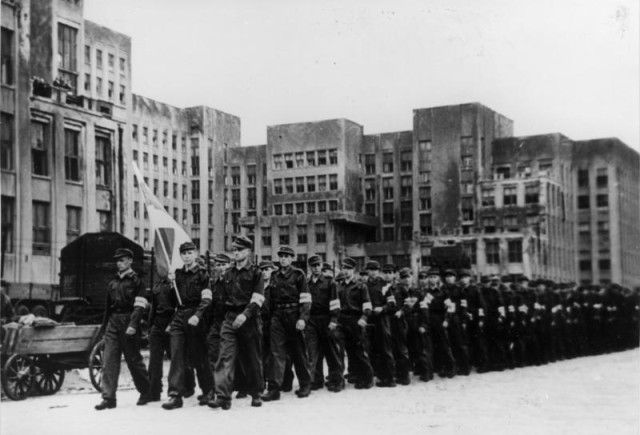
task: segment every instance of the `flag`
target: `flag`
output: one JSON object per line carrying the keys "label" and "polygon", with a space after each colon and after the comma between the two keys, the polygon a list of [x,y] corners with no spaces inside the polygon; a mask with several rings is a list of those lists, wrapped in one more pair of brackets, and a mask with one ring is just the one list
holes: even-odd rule
{"label": "flag", "polygon": [[191,242],[190,238],[181,226],[170,216],[145,182],[135,162],[132,162],[133,170],[144,198],[144,202],[148,213],[151,230],[153,236],[152,243],[155,252],[157,273],[162,277],[167,277],[169,272],[175,272],[176,269],[184,266],[180,256],[179,247],[182,243]]}

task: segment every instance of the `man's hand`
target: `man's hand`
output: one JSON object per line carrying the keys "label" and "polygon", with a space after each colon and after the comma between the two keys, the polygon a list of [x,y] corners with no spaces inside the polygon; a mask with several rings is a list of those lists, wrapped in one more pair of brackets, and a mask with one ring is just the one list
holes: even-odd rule
{"label": "man's hand", "polygon": [[303,331],[305,328],[306,324],[304,320],[303,319],[299,319],[296,324],[296,330],[301,331]]}
{"label": "man's hand", "polygon": [[174,281],[175,279],[175,273],[173,272],[169,272],[167,276],[167,277],[169,280],[170,281]]}
{"label": "man's hand", "polygon": [[333,322],[330,322],[328,326],[329,330],[333,331],[334,330],[337,328],[337,323],[332,321]]}
{"label": "man's hand", "polygon": [[129,336],[131,336],[135,335],[136,331],[136,328],[131,327],[127,327],[125,334]]}
{"label": "man's hand", "polygon": [[197,326],[200,320],[196,315],[192,315],[188,320],[188,324],[192,326]]}
{"label": "man's hand", "polygon": [[357,323],[359,323],[357,324],[363,328],[365,328],[367,324],[366,320],[362,318],[360,318]]}
{"label": "man's hand", "polygon": [[373,311],[374,311],[374,313],[378,314],[382,313],[383,309],[383,307],[379,306],[381,307],[375,307]]}
{"label": "man's hand", "polygon": [[422,326],[421,325],[418,329],[421,334],[427,333],[426,332],[426,328]]}
{"label": "man's hand", "polygon": [[448,327],[448,321],[445,320],[442,324],[443,327],[446,328]]}
{"label": "man's hand", "polygon": [[238,328],[242,326],[247,319],[245,314],[239,314],[235,319],[233,322],[232,326],[237,329]]}
{"label": "man's hand", "polygon": [[397,312],[396,310],[395,317],[399,319],[402,318],[403,314],[402,310],[398,310]]}

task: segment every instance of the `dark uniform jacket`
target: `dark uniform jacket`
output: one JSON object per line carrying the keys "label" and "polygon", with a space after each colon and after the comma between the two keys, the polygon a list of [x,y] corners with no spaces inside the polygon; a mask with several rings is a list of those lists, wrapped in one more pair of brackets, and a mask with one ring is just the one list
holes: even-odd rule
{"label": "dark uniform jacket", "polygon": [[270,296],[270,305],[272,310],[277,308],[283,305],[292,306],[299,305],[299,318],[304,321],[308,320],[312,302],[312,297],[307,288],[307,284],[306,277],[303,271],[297,268],[290,267],[285,270],[280,270],[272,274],[270,285],[271,289]]}
{"label": "dark uniform jacket", "polygon": [[393,298],[393,294],[391,289],[392,285],[380,277],[369,278],[366,283],[373,308],[383,307],[382,313],[388,314],[395,311],[389,303],[391,301],[390,297]]}
{"label": "dark uniform jacket", "polygon": [[349,315],[359,315],[366,321],[368,316],[371,314],[372,306],[369,293],[366,285],[361,281],[353,277],[350,282],[343,281],[338,284],[337,289],[337,302],[331,301],[332,314],[336,317],[338,313]]}
{"label": "dark uniform jacket", "polygon": [[223,299],[226,311],[232,311],[244,314],[248,319],[257,315],[265,300],[264,293],[264,284],[261,271],[256,265],[248,263],[246,267],[240,268],[236,266],[230,267],[223,275]]}
{"label": "dark uniform jacket", "polygon": [[469,321],[474,322],[478,322],[483,320],[486,314],[486,303],[478,287],[473,284],[466,286],[460,284],[460,307],[464,317]]}
{"label": "dark uniform jacket", "polygon": [[147,304],[146,293],[141,280],[133,270],[130,269],[122,274],[118,273],[108,284],[108,288],[103,326],[106,326],[109,318],[113,313],[131,313],[130,320],[128,326],[137,329],[139,325],[144,310]]}
{"label": "dark uniform jacket", "polygon": [[171,293],[173,301],[180,308],[196,308],[195,315],[199,318],[201,318],[210,305],[212,300],[212,293],[210,289],[210,281],[208,273],[205,269],[196,263],[190,269],[182,268],[175,271],[175,281],[181,300],[181,307],[175,295],[175,291]]}
{"label": "dark uniform jacket", "polygon": [[337,298],[337,293],[335,281],[330,277],[321,274],[314,282],[314,277],[310,277],[308,281],[308,289],[311,296],[312,302],[310,314],[313,316],[316,315],[330,315],[330,301]]}
{"label": "dark uniform jacket", "polygon": [[429,304],[426,299],[427,291],[426,287],[410,287],[404,284],[398,284],[406,289],[400,291],[406,295],[406,296],[403,302],[402,310],[406,316],[417,316],[418,323],[417,326],[428,327],[429,315]]}
{"label": "dark uniform jacket", "polygon": [[158,281],[158,282],[154,287],[151,293],[151,306],[149,314],[149,325],[153,325],[156,317],[170,317],[175,311],[175,304],[170,293],[175,291],[169,279],[165,278]]}

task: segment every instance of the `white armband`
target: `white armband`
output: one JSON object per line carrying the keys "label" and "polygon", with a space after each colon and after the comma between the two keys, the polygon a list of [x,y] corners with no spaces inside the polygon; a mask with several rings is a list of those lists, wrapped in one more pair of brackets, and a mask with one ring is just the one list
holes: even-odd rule
{"label": "white armband", "polygon": [[368,310],[372,310],[372,303],[370,302],[364,302],[362,305],[362,309],[363,311]]}
{"label": "white armband", "polygon": [[147,304],[147,299],[143,297],[139,296],[136,296],[134,300],[134,307],[146,308]]}
{"label": "white armband", "polygon": [[331,311],[338,310],[340,310],[341,306],[340,300],[339,299],[335,299],[330,301],[329,306]]}
{"label": "white armband", "polygon": [[261,307],[263,304],[265,300],[265,299],[264,295],[257,293],[253,292],[252,296],[249,303],[254,303]]}
{"label": "white armband", "polygon": [[312,301],[312,297],[311,293],[305,292],[304,293],[300,293],[299,299],[299,303],[302,304],[307,303],[311,303]]}
{"label": "white armband", "polygon": [[212,300],[212,291],[209,289],[203,289],[201,292],[201,299],[206,300]]}

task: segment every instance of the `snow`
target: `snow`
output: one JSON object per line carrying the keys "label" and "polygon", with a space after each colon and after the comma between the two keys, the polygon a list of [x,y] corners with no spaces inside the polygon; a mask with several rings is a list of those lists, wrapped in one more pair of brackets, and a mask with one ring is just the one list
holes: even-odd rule
{"label": "snow", "polygon": [[[0,431],[2,435],[43,433],[50,434],[172,434],[187,435],[192,433],[329,435],[348,434],[555,434],[640,434],[640,349],[624,352],[569,360],[543,366],[488,373],[422,383],[414,379],[412,385],[404,387],[356,390],[351,386],[341,393],[332,393],[325,390],[313,392],[308,399],[299,399],[292,393],[283,394],[281,401],[265,403],[261,408],[251,408],[249,399],[234,400],[230,412],[198,406],[195,396],[186,400],[183,409],[167,411],[160,408],[161,401],[141,407],[135,405],[139,393],[129,387],[128,378],[124,376],[116,409],[97,412],[92,407],[100,401],[99,394],[87,386],[82,386],[86,381],[77,374],[70,373],[61,392],[53,396],[29,398],[21,402],[1,401]],[[125,367],[121,375],[127,375]]]}

